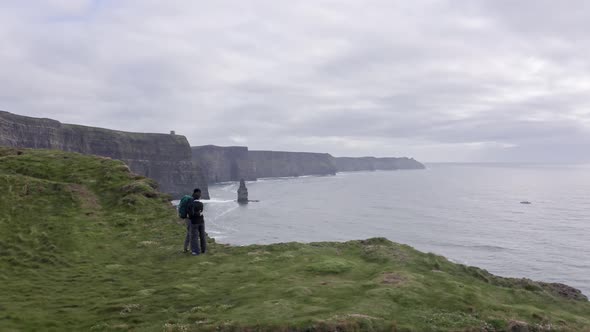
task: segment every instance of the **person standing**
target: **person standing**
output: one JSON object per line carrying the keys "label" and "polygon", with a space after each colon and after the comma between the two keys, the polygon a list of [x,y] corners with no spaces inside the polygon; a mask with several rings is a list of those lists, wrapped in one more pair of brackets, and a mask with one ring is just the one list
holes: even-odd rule
{"label": "person standing", "polygon": [[179,203],[178,208],[179,217],[182,219],[186,227],[186,234],[184,244],[184,253],[188,253],[189,249],[191,234],[191,222],[188,216],[187,209],[188,205],[194,198],[190,195],[186,195],[182,197]]}
{"label": "person standing", "polygon": [[192,255],[196,255],[205,254],[207,249],[205,227],[203,212],[204,206],[202,202],[200,202],[201,194],[201,190],[197,187],[194,191],[192,196],[193,200],[189,201],[187,208],[188,215],[191,224],[190,227],[190,243]]}

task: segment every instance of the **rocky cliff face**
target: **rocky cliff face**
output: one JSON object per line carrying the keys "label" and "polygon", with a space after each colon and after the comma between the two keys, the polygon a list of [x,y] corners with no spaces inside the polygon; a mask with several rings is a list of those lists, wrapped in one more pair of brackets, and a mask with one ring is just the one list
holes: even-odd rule
{"label": "rocky cliff face", "polygon": [[198,146],[192,147],[192,160],[203,169],[207,172],[208,183],[213,183],[231,181],[239,181],[240,179],[251,180],[256,180],[255,170],[253,161],[249,157],[249,152],[247,147],[222,147],[210,145]]}
{"label": "rocky cliff face", "polygon": [[204,198],[208,198],[207,179],[203,170],[191,161],[191,150],[187,140],[184,136],[161,134],[149,134],[124,132],[84,126],[64,124],[54,120],[26,117],[0,111],[0,146],[34,148],[56,149],[73,152],[103,156],[121,160],[128,164],[133,172],[152,178],[159,183],[161,191],[169,193],[176,197],[186,193],[190,193],[197,186],[202,189]]}
{"label": "rocky cliff face", "polygon": [[334,163],[339,172],[361,171],[384,170],[425,169],[425,166],[412,158],[386,158],[364,157],[357,158],[345,157],[334,158]]}
{"label": "rocky cliff face", "polygon": [[371,171],[375,170],[375,159],[377,158],[371,157],[362,157],[358,158],[346,157],[338,157],[333,160],[336,167],[340,172],[360,171]]}
{"label": "rocky cliff face", "polygon": [[192,147],[192,161],[206,171],[209,183],[245,180],[252,181],[259,178],[300,176],[307,175],[330,175],[340,172],[379,170],[424,169],[424,165],[411,158],[386,158],[364,157],[357,158],[345,157],[336,158],[324,153],[287,152],[269,151],[251,151],[246,147],[224,147],[209,145]]}
{"label": "rocky cliff face", "polygon": [[270,177],[285,177],[309,175],[332,175],[338,171],[333,163],[333,158],[330,154],[297,152],[258,151],[249,151],[249,157],[255,168],[255,173],[257,178]]}

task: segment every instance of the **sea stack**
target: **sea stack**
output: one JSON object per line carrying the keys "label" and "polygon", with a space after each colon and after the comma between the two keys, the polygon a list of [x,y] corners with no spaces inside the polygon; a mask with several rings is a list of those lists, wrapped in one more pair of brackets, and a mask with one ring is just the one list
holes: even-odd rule
{"label": "sea stack", "polygon": [[240,185],[238,189],[238,202],[241,203],[248,203],[248,191],[244,179],[241,179],[240,181]]}

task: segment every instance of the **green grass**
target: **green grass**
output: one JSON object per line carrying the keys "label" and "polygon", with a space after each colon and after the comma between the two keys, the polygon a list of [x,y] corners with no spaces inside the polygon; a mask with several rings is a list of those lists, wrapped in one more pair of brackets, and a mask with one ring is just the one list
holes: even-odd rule
{"label": "green grass", "polygon": [[140,331],[337,331],[458,331],[505,330],[511,320],[528,321],[531,330],[543,330],[590,331],[590,304],[586,301],[561,298],[544,285],[525,280],[499,278],[479,269],[451,263],[443,257],[419,252],[410,247],[379,238],[341,243],[285,243],[263,246],[232,247],[211,242],[209,255],[192,257],[180,253],[184,230],[166,196],[157,192],[154,181],[132,174],[120,161],[55,151],[0,148],[0,331],[38,330],[93,331],[133,330]]}

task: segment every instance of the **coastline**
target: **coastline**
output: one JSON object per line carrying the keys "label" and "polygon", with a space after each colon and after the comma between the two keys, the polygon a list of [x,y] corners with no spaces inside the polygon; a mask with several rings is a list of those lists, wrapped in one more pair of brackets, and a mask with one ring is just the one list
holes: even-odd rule
{"label": "coastline", "polygon": [[[42,327],[57,330],[89,330],[244,331],[309,331],[381,331],[385,330],[414,331],[432,330],[451,331],[471,329],[497,331],[517,325],[539,330],[550,325],[556,330],[573,331],[590,327],[590,303],[582,298],[564,297],[561,290],[574,294],[568,286],[547,286],[524,279],[500,278],[478,268],[455,264],[438,255],[427,253],[380,238],[342,242],[280,243],[269,245],[231,246],[211,241],[207,255],[195,257],[179,253],[185,231],[169,201],[170,197],[156,191],[151,180],[135,175],[120,161],[57,151],[0,148],[0,226],[11,231],[0,233],[0,284],[2,325],[9,330],[37,330]],[[41,221],[27,212],[34,208],[46,217]]]}

